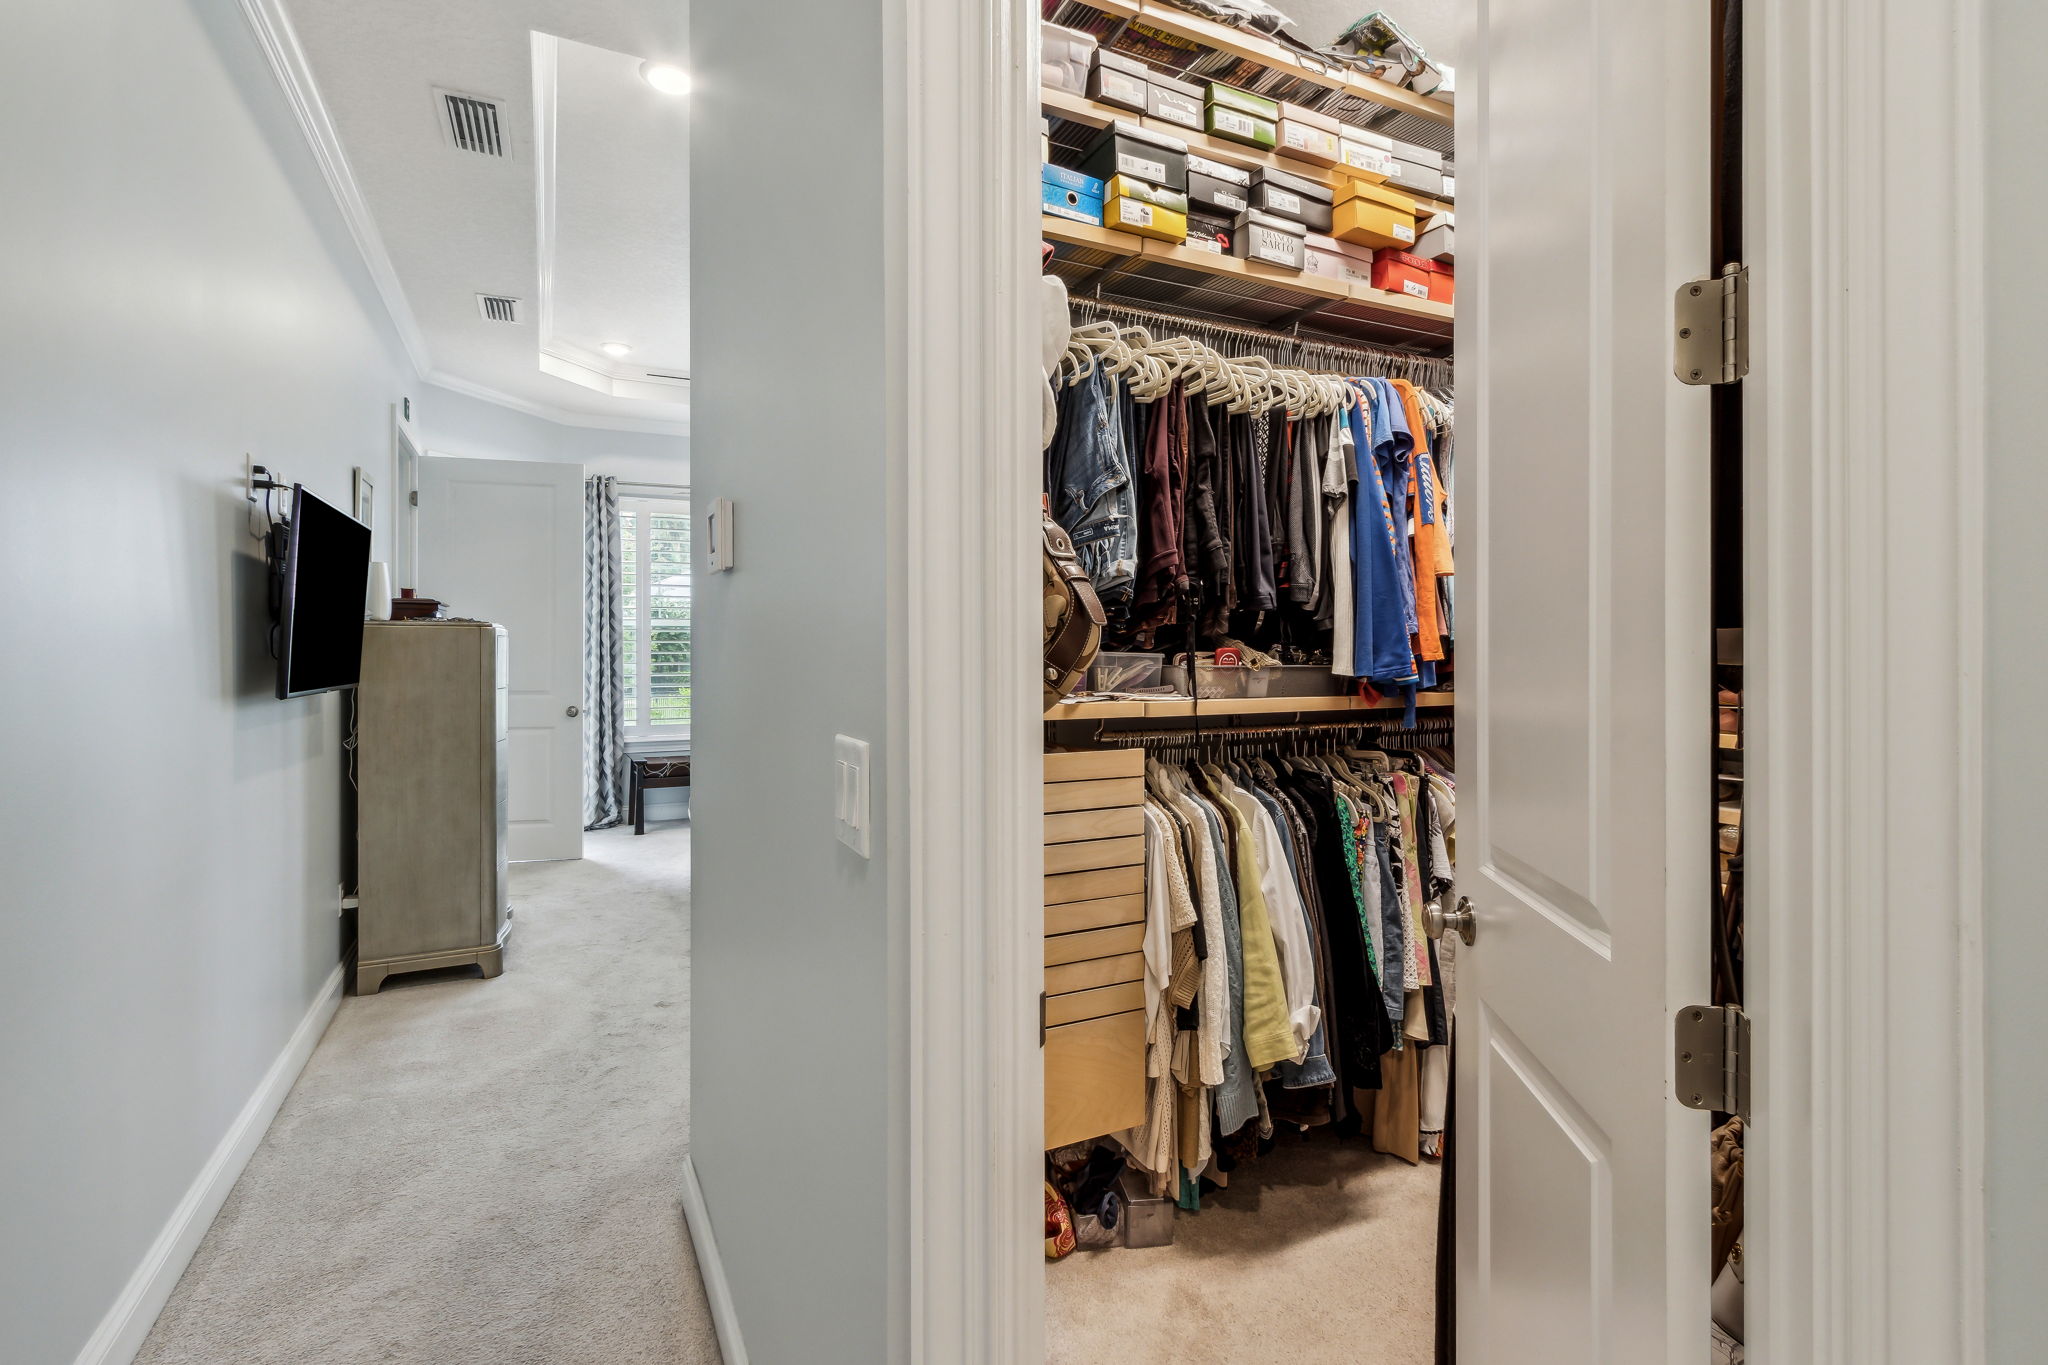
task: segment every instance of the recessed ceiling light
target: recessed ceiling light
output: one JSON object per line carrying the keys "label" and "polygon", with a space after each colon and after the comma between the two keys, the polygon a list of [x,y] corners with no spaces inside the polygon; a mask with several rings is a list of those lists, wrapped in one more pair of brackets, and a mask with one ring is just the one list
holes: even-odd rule
{"label": "recessed ceiling light", "polygon": [[621,342],[614,341],[601,344],[601,350],[607,355],[613,358],[622,358],[631,353],[633,347]]}
{"label": "recessed ceiling light", "polygon": [[663,94],[680,97],[690,94],[693,80],[688,72],[671,63],[644,61],[641,66],[641,74],[648,84]]}

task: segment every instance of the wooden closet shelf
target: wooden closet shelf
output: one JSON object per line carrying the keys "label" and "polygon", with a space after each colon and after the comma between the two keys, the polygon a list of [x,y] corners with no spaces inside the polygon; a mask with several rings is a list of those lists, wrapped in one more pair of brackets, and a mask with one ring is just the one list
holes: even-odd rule
{"label": "wooden closet shelf", "polygon": [[[1376,703],[1357,696],[1301,696],[1204,700],[1198,705],[1184,697],[1146,701],[1116,700],[1067,702],[1058,704],[1043,714],[1046,721],[1171,718],[1257,715],[1320,714],[1344,712],[1401,710],[1404,704],[1399,698],[1383,698]],[[1454,705],[1454,692],[1427,692],[1418,694],[1417,708],[1446,708]]]}
{"label": "wooden closet shelf", "polygon": [[1454,306],[1314,274],[1290,271],[1173,243],[1145,238],[1042,214],[1042,236],[1056,245],[1055,257],[1046,269],[1066,280],[1071,295],[1107,297],[1137,305],[1220,316],[1253,325],[1283,329],[1295,325],[1346,340],[1449,345],[1454,329]]}
{"label": "wooden closet shelf", "polygon": [[1336,64],[1327,66],[1302,60],[1264,35],[1215,22],[1153,0],[1085,0],[1090,7],[1115,18],[1132,20],[1189,43],[1276,70],[1284,75],[1392,110],[1449,127],[1455,118],[1453,105],[1366,77]]}
{"label": "wooden closet shelf", "polygon": [[[1306,179],[1334,185],[1338,180],[1337,173],[1294,159],[1194,130],[1173,122],[1118,109],[1054,87],[1041,87],[1041,107],[1045,113],[1092,128],[1100,128],[1120,119],[1185,141],[1193,152],[1208,159],[1249,170],[1268,168]],[[1456,211],[1453,202],[1413,193],[1397,186],[1399,192],[1415,200],[1419,216]],[[1063,145],[1073,145],[1073,139],[1063,139]]]}

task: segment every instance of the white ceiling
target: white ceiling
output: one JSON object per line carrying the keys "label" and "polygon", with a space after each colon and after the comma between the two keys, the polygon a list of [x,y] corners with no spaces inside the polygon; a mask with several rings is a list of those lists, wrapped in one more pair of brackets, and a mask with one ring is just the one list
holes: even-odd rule
{"label": "white ceiling", "polygon": [[[676,0],[434,0],[281,0],[312,80],[417,335],[411,341],[432,380],[559,419],[590,424],[683,429],[688,388],[646,376],[688,373],[687,204],[688,100],[660,95],[638,75],[644,58],[685,66],[686,11]],[[458,150],[442,135],[437,88],[500,102],[509,156],[501,160]],[[485,322],[478,310],[479,292],[521,299],[518,324]],[[609,340],[634,347],[624,359],[606,358],[598,348]]]}

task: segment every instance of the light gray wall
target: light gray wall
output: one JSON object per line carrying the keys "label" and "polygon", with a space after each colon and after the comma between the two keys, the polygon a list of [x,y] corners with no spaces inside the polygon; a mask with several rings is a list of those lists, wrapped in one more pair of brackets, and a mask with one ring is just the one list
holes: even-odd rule
{"label": "light gray wall", "polygon": [[564,425],[430,383],[415,384],[415,421],[428,453],[483,458],[532,460],[582,464],[588,474],[605,474],[636,481],[689,484],[689,440],[685,435],[626,431]]}
{"label": "light gray wall", "polygon": [[[885,388],[884,86],[881,0],[795,0],[775,6],[699,5],[692,14],[692,66],[693,498],[733,500],[739,564],[731,574],[696,573],[692,1082],[692,1152],[753,1360],[863,1365],[884,1360],[893,1254],[885,1126],[888,1116],[887,829],[876,829],[872,863],[835,842],[831,774],[835,731],[871,741],[877,766],[876,808],[885,806],[885,535],[889,520]],[[762,148],[807,146],[829,126],[831,155],[805,158],[799,175],[763,158]]]}
{"label": "light gray wall", "polygon": [[2048,1173],[2040,1155],[2048,1130],[2048,993],[2041,981],[2048,954],[2048,880],[2039,850],[2048,821],[2048,723],[2043,700],[2048,674],[2048,543],[2040,524],[2048,499],[2048,388],[2041,379],[2048,360],[2041,322],[2048,317],[2048,276],[2040,269],[2041,223],[2048,214],[2048,188],[2038,134],[2048,123],[2048,94],[2033,60],[2048,44],[2048,11],[2035,0],[1989,0],[1987,69],[1978,87],[1989,125],[1988,248],[1982,265],[1988,282],[1987,635],[1984,730],[1987,766],[1986,825],[1987,1083],[1990,1361],[1997,1365],[2039,1361],[2048,1330]]}
{"label": "light gray wall", "polygon": [[390,412],[409,371],[322,180],[233,0],[75,0],[9,7],[0,59],[0,556],[7,599],[0,679],[0,963],[0,1359],[34,1365],[73,1360],[338,963],[344,832],[343,695],[277,702],[266,644],[266,584],[239,490],[245,451],[345,508],[354,464],[378,470],[389,529]]}

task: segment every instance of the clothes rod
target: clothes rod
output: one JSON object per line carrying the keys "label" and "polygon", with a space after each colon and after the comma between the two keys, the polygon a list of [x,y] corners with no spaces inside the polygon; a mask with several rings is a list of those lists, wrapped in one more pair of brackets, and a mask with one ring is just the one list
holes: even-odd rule
{"label": "clothes rod", "polygon": [[1384,716],[1292,725],[1230,726],[1197,729],[1099,731],[1097,738],[1101,743],[1122,747],[1219,743],[1244,740],[1312,738],[1357,733],[1409,735],[1448,735],[1454,732],[1451,718],[1436,716],[1419,718],[1413,727],[1402,726],[1400,712],[1389,712]]}
{"label": "clothes rod", "polygon": [[[1449,391],[1453,384],[1453,363],[1449,358],[1424,353],[1390,350],[1321,333],[1308,334],[1276,331],[1194,313],[1170,312],[1081,295],[1070,297],[1069,308],[1078,322],[1105,320],[1124,325],[1139,325],[1159,335],[1181,335],[1213,345],[1224,354],[1265,354],[1276,363],[1293,367],[1376,374],[1408,379],[1430,389]],[[1235,346],[1216,344],[1226,338]]]}

